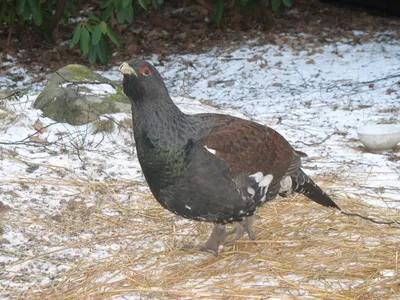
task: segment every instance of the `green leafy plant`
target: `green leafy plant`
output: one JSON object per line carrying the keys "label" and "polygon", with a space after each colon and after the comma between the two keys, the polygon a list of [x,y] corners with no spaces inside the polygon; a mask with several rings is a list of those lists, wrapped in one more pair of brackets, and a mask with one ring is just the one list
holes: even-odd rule
{"label": "green leafy plant", "polygon": [[80,49],[83,54],[87,54],[88,60],[91,63],[95,63],[98,58],[103,64],[107,64],[109,57],[112,53],[111,48],[109,44],[109,39],[118,46],[121,46],[120,42],[111,27],[107,25],[106,21],[101,21],[97,16],[93,15],[89,15],[89,21],[79,23],[75,28],[71,42],[70,47],[72,48],[79,42]]}
{"label": "green leafy plant", "polygon": [[224,0],[217,0],[215,6],[214,17],[214,21],[216,24],[220,24],[221,23],[225,8],[225,5]]}
{"label": "green leafy plant", "polygon": [[282,12],[285,8],[289,8],[293,6],[293,4],[292,0],[271,0],[271,7],[274,13],[278,16],[280,16]]}
{"label": "green leafy plant", "polygon": [[[87,21],[81,22],[77,24],[72,34],[72,39],[70,43],[70,49],[78,45],[82,53],[86,54],[89,62],[94,63],[99,60],[102,64],[107,64],[110,56],[112,55],[111,44],[120,46],[121,44],[113,29],[115,24],[133,23],[137,12],[141,9],[153,9],[162,10],[164,5],[164,0],[101,0],[99,4],[98,0],[89,2],[93,8],[100,8],[101,12],[99,15],[89,14]],[[10,33],[15,24],[24,25],[33,25],[39,28],[48,41],[53,41],[53,34],[60,21],[67,23],[69,18],[76,15],[76,5],[80,1],[70,0],[2,0],[0,3],[0,22],[4,22],[10,26]],[[236,0],[232,2],[231,0],[215,0],[214,5],[214,22],[219,25],[223,21],[226,8],[236,5],[246,9],[252,14],[259,3],[259,0]],[[273,12],[279,16],[284,9],[293,6],[292,0],[270,0],[270,5]]]}
{"label": "green leafy plant", "polygon": [[79,42],[80,49],[82,53],[86,54],[90,63],[95,63],[98,58],[103,64],[107,64],[108,60],[112,53],[110,45],[110,41],[118,46],[122,45],[111,27],[116,23],[128,23],[130,24],[134,22],[136,10],[135,6],[136,2],[142,9],[147,9],[150,5],[155,8],[159,8],[164,4],[164,0],[102,0],[100,4],[100,8],[102,11],[100,19],[94,15],[89,15],[89,20],[86,22],[82,22],[77,25],[74,31],[70,46],[72,48]]}
{"label": "green leafy plant", "polygon": [[[223,0],[216,0],[214,10],[214,21],[217,25],[221,24],[224,14],[226,8],[230,2]],[[278,16],[280,16],[282,12],[285,8],[289,8],[293,6],[292,0],[270,0],[271,10]],[[252,14],[256,8],[259,0],[235,0],[235,5],[237,5],[248,10]]]}
{"label": "green leafy plant", "polygon": [[59,0],[61,1],[53,0],[4,0],[0,6],[1,10],[0,17],[0,22],[4,22],[8,24],[12,27],[16,24],[23,25],[27,25],[32,23],[41,30],[45,38],[49,41],[53,41],[53,33],[61,20],[66,22],[71,15],[76,15],[75,0]]}

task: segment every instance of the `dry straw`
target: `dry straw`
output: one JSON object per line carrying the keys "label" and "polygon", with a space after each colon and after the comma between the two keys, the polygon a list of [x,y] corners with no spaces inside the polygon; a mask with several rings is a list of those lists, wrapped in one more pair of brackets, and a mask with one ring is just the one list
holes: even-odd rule
{"label": "dry straw", "polygon": [[[400,229],[342,215],[336,210],[322,207],[300,196],[272,201],[259,210],[260,218],[253,227],[258,241],[250,241],[246,236],[233,245],[226,246],[217,258],[209,253],[180,250],[184,243],[204,241],[209,233],[210,225],[184,220],[163,209],[148,192],[143,192],[143,183],[127,182],[88,182],[56,181],[54,185],[64,188],[70,185],[82,186],[88,198],[96,194],[98,201],[95,206],[87,207],[84,202],[68,203],[61,212],[58,220],[31,217],[30,221],[52,228],[54,233],[76,237],[73,242],[58,242],[58,249],[33,256],[22,256],[21,261],[42,260],[69,266],[68,270],[54,276],[50,284],[29,289],[22,295],[9,290],[11,297],[30,299],[104,299],[124,297],[138,299],[359,299],[400,299]],[[342,196],[335,199],[344,210],[356,212],[382,220],[400,219],[399,211],[369,206],[348,196]],[[76,260],[61,261],[59,254],[70,250],[81,250],[88,254]],[[104,255],[95,257],[89,254],[102,247],[110,247]],[[131,195],[130,200],[121,201],[120,195]],[[89,239],[78,238],[91,234]],[[29,274],[36,277],[41,274]]]}

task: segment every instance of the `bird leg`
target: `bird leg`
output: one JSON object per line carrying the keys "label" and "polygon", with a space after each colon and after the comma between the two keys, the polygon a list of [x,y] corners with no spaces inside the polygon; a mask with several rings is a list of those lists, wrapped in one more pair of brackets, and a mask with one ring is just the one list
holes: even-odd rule
{"label": "bird leg", "polygon": [[209,237],[207,241],[203,244],[197,245],[185,245],[184,248],[187,249],[197,249],[201,251],[209,251],[213,252],[215,256],[218,256],[218,252],[219,248],[220,245],[224,245],[227,234],[226,230],[225,229],[225,225],[215,224],[210,236]]}
{"label": "bird leg", "polygon": [[230,240],[224,243],[227,244],[231,244],[235,242],[242,237],[246,231],[251,240],[255,240],[256,238],[254,233],[252,229],[252,225],[254,224],[255,218],[253,214],[253,216],[247,217],[246,220],[237,223],[236,228],[231,230],[227,232],[227,235],[235,234],[235,236]]}

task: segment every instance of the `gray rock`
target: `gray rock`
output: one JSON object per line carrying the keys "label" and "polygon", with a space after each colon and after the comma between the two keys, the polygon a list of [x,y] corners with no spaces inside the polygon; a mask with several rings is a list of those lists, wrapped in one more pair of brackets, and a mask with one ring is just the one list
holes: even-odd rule
{"label": "gray rock", "polygon": [[42,110],[44,115],[58,122],[65,122],[74,125],[79,125],[86,124],[98,119],[99,115],[122,112],[127,113],[131,113],[131,105],[129,100],[125,95],[120,85],[100,75],[81,65],[69,65],[54,73],[48,82],[44,90],[38,96],[34,104],[34,108]]}

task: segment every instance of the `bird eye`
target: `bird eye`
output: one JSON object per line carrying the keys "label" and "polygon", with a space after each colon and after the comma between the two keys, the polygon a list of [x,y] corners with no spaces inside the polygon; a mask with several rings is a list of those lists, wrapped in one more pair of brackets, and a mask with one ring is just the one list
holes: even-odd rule
{"label": "bird eye", "polygon": [[149,76],[153,74],[152,73],[149,68],[148,66],[144,66],[146,67],[143,67],[140,69],[140,73],[145,76]]}

